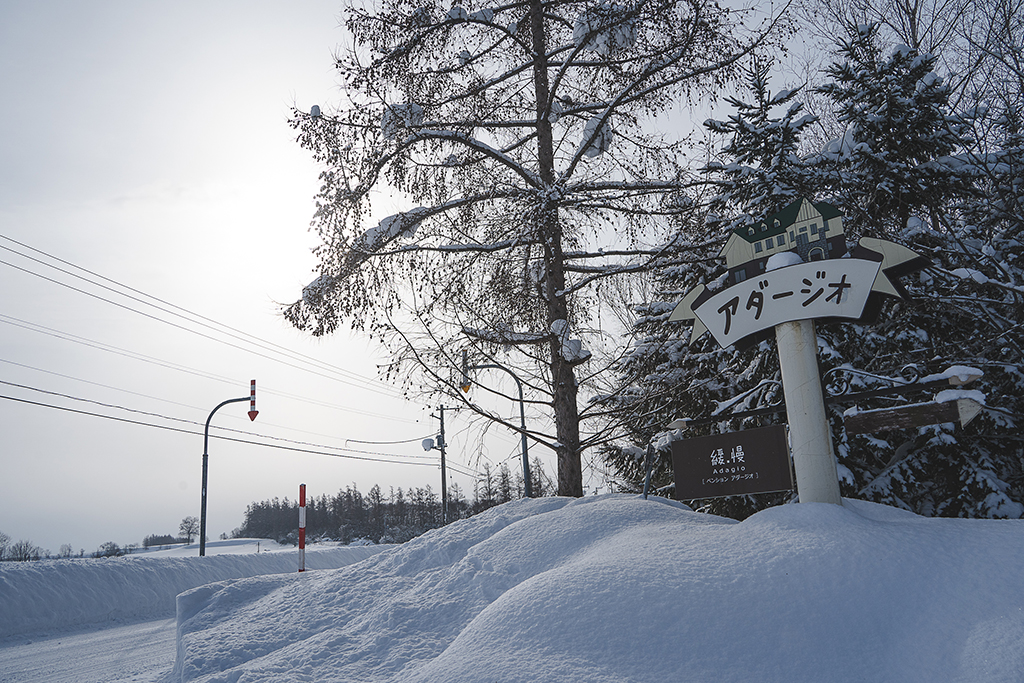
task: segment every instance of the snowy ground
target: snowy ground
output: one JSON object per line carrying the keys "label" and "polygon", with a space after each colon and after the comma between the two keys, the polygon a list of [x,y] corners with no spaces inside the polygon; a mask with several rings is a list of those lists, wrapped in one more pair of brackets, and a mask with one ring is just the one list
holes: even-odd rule
{"label": "snowy ground", "polygon": [[[198,546],[172,548],[165,551],[114,558],[54,560],[0,564],[0,639],[15,635],[33,635],[97,625],[167,618],[175,616],[175,597],[183,591],[217,581],[268,574],[297,573],[299,552],[292,546],[285,549],[270,540],[236,539],[207,543],[207,557],[198,557]],[[306,552],[306,566],[310,569],[334,569],[362,560],[380,551],[380,546],[319,546]],[[258,545],[263,551],[269,546],[273,551],[255,553]]]}
{"label": "snowy ground", "polygon": [[[175,656],[175,597],[182,591],[218,580],[283,572],[295,572],[298,566],[297,549],[263,539],[233,539],[207,543],[206,558],[198,558],[198,544],[143,551],[124,558],[44,561],[0,564],[0,683],[46,682],[105,683],[111,681],[134,681],[138,683],[168,682]],[[307,550],[306,564],[310,571],[338,568],[367,558],[388,546],[340,547],[318,546]]]}
{"label": "snowy ground", "polygon": [[[254,554],[260,552],[296,552],[295,546],[286,546],[269,539],[234,538],[224,540],[208,541],[205,549],[208,556],[231,554]],[[188,544],[179,544],[137,549],[132,553],[131,557],[196,557],[198,553],[198,541]]]}
{"label": "snowy ground", "polygon": [[[594,683],[639,681],[1024,682],[1024,521],[926,519],[887,507],[847,500],[843,507],[820,504],[787,505],[764,511],[741,523],[694,513],[671,501],[616,495],[582,499],[548,498],[507,504],[339,569],[224,580],[183,593],[177,600],[176,634],[167,619],[149,633],[163,648],[146,666],[119,665],[117,678],[69,677],[63,680],[131,680],[155,682],[361,681],[585,681]],[[22,671],[28,673],[32,646],[60,652],[51,640],[20,645]],[[91,666],[84,643],[80,662],[68,655],[63,670]],[[34,674],[26,678],[0,676],[0,680],[62,680]],[[0,673],[13,660],[0,648]],[[107,633],[98,628],[77,635],[87,639]],[[129,629],[121,638],[147,637]]]}
{"label": "snowy ground", "polygon": [[109,683],[114,681],[140,683],[169,683],[175,649],[175,620],[171,618],[131,624],[89,629],[38,638],[22,638],[0,643],[0,680],[4,683]]}

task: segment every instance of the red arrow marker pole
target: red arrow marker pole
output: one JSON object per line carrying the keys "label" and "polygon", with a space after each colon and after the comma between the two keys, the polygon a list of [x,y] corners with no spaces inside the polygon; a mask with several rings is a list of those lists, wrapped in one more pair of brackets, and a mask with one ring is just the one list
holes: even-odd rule
{"label": "red arrow marker pole", "polygon": [[306,484],[300,484],[299,493],[299,572],[305,572],[305,542],[306,520]]}
{"label": "red arrow marker pole", "polygon": [[254,378],[251,382],[250,407],[250,410],[248,411],[248,415],[251,421],[255,420],[259,412],[256,409],[256,381]]}

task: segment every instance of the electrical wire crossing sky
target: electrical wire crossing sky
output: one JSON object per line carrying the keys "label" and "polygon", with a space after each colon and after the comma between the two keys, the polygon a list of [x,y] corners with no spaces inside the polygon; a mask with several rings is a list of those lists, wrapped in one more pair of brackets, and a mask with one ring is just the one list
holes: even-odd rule
{"label": "electrical wire crossing sky", "polygon": [[[203,423],[213,408],[226,399],[248,396],[250,379],[259,380],[259,420],[250,423],[243,402],[219,410],[210,426],[208,534],[213,539],[240,526],[248,503],[297,495],[299,482],[307,483],[309,496],[332,495],[346,487],[429,487],[440,493],[439,453],[422,451],[421,440],[438,434],[432,406],[407,400],[398,387],[377,380],[381,351],[365,339],[344,333],[316,340],[290,328],[279,313],[314,275],[316,237],[309,232],[320,170],[296,141],[287,121],[292,107],[305,111],[338,98],[332,55],[345,41],[335,0],[285,4],[270,1],[154,4],[102,0],[90,3],[13,1],[0,4],[0,69],[5,74],[0,141],[0,438],[0,532],[56,553],[64,543],[90,554],[104,542],[139,543],[149,534],[175,534],[183,517],[199,515]],[[518,449],[514,435],[491,434],[491,446],[477,444],[468,425],[455,416],[447,431],[449,480],[471,493],[479,463],[499,460]]]}

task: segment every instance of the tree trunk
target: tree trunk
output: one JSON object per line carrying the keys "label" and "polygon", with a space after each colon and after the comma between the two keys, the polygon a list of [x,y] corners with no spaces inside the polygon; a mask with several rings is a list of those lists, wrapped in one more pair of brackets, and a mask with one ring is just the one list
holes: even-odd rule
{"label": "tree trunk", "polygon": [[[553,140],[549,115],[551,107],[542,0],[530,0],[530,15],[534,61],[533,65],[537,122],[537,147],[539,174],[544,185],[535,216],[538,235],[542,237],[546,270],[545,295],[547,306],[547,322],[549,326],[557,320],[569,320],[565,291],[565,274],[561,227],[559,221],[557,200],[552,198],[555,180]],[[550,367],[557,443],[556,450],[558,469],[558,496],[583,496],[576,378],[572,364],[562,357],[560,339],[553,338],[550,344]]]}

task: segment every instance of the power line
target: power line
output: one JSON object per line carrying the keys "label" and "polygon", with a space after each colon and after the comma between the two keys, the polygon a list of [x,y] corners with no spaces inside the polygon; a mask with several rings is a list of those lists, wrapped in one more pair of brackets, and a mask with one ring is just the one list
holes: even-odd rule
{"label": "power line", "polygon": [[[1,264],[85,295],[207,339],[307,372],[391,397],[410,400],[395,389],[374,383],[368,378],[252,335],[87,269],[1,234],[0,238],[52,260],[88,274],[98,279],[162,304],[158,305],[79,274],[46,262],[16,249],[0,244],[0,248],[33,262],[112,293],[182,320],[191,325],[198,325],[209,330],[269,352],[305,364],[308,368],[236,344],[100,295],[47,276],[34,270],[0,259]],[[234,383],[232,380],[101,343],[0,314],[0,321],[30,330],[157,365],[219,381]],[[80,401],[139,414],[198,425],[196,422],[72,396],[0,381],[0,383]],[[393,419],[394,417],[334,405],[267,389],[267,393],[280,395],[345,411]],[[153,397],[9,361],[2,361],[35,370],[157,400],[166,400]],[[259,437],[321,448],[334,448],[351,452],[397,457],[392,454],[382,454],[297,441],[290,439],[261,435]],[[68,411],[162,428],[168,428],[157,425],[27,401],[22,401]],[[390,442],[379,442],[348,439],[353,442],[382,445],[412,442],[416,439]],[[198,410],[194,407],[172,401],[166,402]],[[341,377],[327,376],[322,371],[333,373]],[[228,431],[241,431],[217,427]],[[403,420],[411,423],[418,420]],[[22,400],[4,396],[11,400]],[[470,472],[459,472],[471,476]],[[255,443],[268,447],[272,445]]]}
{"label": "power line", "polygon": [[426,438],[431,437],[433,433],[429,435],[413,439],[389,441],[368,441],[356,439],[346,438],[345,441],[373,445],[391,445],[409,443],[413,443],[418,441],[422,442]]}
{"label": "power line", "polygon": [[166,368],[187,373],[200,377],[225,382],[235,383],[234,380],[152,357],[143,354],[93,340],[70,333],[27,321],[0,313],[0,321],[25,329],[50,336],[130,358],[153,364]]}
{"label": "power line", "polygon": [[[438,463],[404,459],[410,456],[401,456],[394,454],[373,454],[388,458],[403,458],[399,460],[389,460],[378,458],[327,452],[303,448],[264,443],[240,438],[213,434],[211,438],[232,442],[294,452],[389,464],[402,464],[438,466]],[[159,429],[201,437],[204,433],[186,429],[87,411],[4,395],[0,395],[0,399],[8,400],[25,404],[49,408],[71,413],[101,418],[114,421]]]}
{"label": "power line", "polygon": [[222,328],[236,334],[227,335],[250,344],[257,340],[264,348],[274,349],[291,357],[304,360],[325,369],[346,376],[363,383],[372,384],[373,380],[342,368],[253,335],[135,288],[4,235],[0,235],[0,239],[6,240],[36,253],[124,289],[160,303],[199,320],[191,320],[187,317],[133,296],[128,295],[79,275],[57,267],[8,247],[0,246],[4,249],[40,264],[54,269],[138,302],[211,329]]}
{"label": "power line", "polygon": [[99,387],[129,394],[140,397],[163,402],[182,407],[199,410],[199,408],[164,398],[152,396],[117,387],[56,372],[13,361],[6,359],[0,358],[0,363],[4,363],[22,368],[84,383]]}
{"label": "power line", "polygon": [[[0,380],[0,384],[95,405],[124,411],[170,421],[205,427],[205,423],[126,407],[39,388]],[[362,450],[314,443],[263,434],[252,434],[259,438],[315,448],[386,457],[419,460],[434,460],[432,455],[402,455]],[[47,406],[81,414],[92,415],[109,419],[197,434],[198,432],[169,428],[165,426],[85,411],[81,411],[29,401],[22,401],[34,405]],[[213,429],[232,433],[251,434],[251,432],[215,425],[211,425]],[[388,442],[360,441],[369,444],[387,444],[412,443],[423,438]],[[328,455],[339,455],[332,453],[325,453],[318,451],[281,447],[290,450]],[[273,444],[256,444],[271,448]],[[459,472],[473,477],[475,473]],[[0,397],[18,401],[19,399],[11,397]],[[256,443],[243,440],[244,443]]]}
{"label": "power line", "polygon": [[[147,363],[228,384],[237,385],[237,380],[199,370],[93,340],[20,319],[0,313],[0,322],[8,324],[35,332]],[[269,388],[263,388],[263,392],[338,410],[373,417],[380,417],[402,422],[415,423],[419,421],[408,418],[400,418],[355,408],[337,405]]]}
{"label": "power line", "polygon": [[[207,409],[160,397],[153,396],[114,386],[24,364],[0,358],[0,362],[46,374],[111,390],[198,411],[203,411]],[[336,435],[330,435],[278,424],[263,421],[266,425],[303,433],[330,438],[336,438]],[[277,392],[263,388],[261,390],[267,393],[278,395]],[[393,421],[396,419],[390,416],[378,415]],[[412,423],[419,423],[415,420],[402,420]],[[336,407],[329,404],[320,404],[329,407]],[[337,406],[338,410],[349,410]],[[300,397],[295,397],[299,400],[304,400]]]}
{"label": "power line", "polygon": [[[0,380],[0,384],[44,394],[95,405],[106,408],[110,408],[170,421],[205,427],[205,423],[127,407],[123,406],[80,397],[21,384]],[[313,443],[263,434],[253,434],[260,438],[319,448],[380,455],[390,455],[335,446]],[[220,426],[212,425],[213,429],[237,433],[252,433],[246,431]],[[414,455],[402,457],[424,458],[430,456]]]}
{"label": "power line", "polygon": [[284,356],[289,359],[309,364],[312,368],[299,366],[209,335],[49,277],[35,271],[1,260],[0,263],[37,277],[185,331],[222,344],[302,370],[323,376],[322,370],[340,375],[345,383],[357,385],[386,395],[399,396],[397,390],[347,370],[247,333],[92,271],[1,234],[3,239],[99,279],[162,304],[158,305],[44,261],[7,246],[0,244],[0,248],[20,256],[33,262],[160,311],[264,350]]}
{"label": "power line", "polygon": [[[148,318],[171,326],[175,328],[227,346],[263,358],[328,379],[334,380],[360,388],[376,392],[389,397],[396,398],[401,395],[392,390],[388,390],[381,386],[375,386],[364,380],[357,381],[344,377],[334,377],[310,367],[305,367],[228,341],[162,318],[58,280],[0,259],[0,264],[7,266],[85,295],[138,314]],[[0,245],[0,248],[9,249]],[[62,272],[68,272],[58,268]]]}

